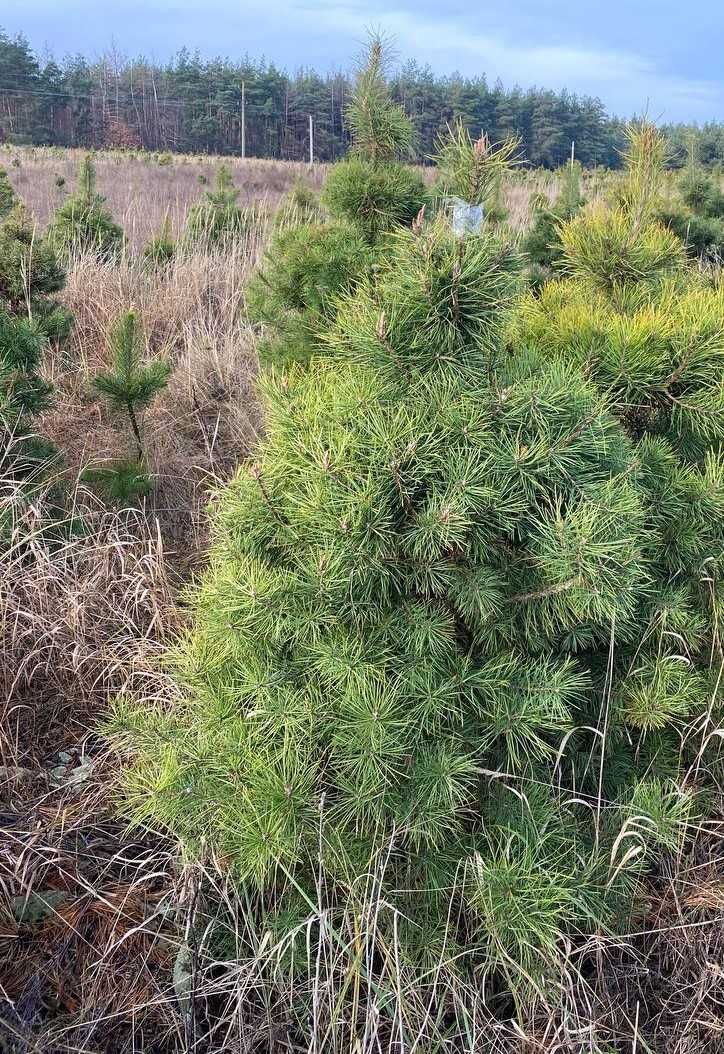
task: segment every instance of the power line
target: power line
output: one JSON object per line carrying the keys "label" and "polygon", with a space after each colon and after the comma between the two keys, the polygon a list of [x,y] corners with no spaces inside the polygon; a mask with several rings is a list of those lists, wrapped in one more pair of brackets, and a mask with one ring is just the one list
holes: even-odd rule
{"label": "power line", "polygon": [[[22,88],[0,84],[0,92],[46,97],[81,100],[97,102],[105,98],[116,100],[117,95],[114,87],[104,94],[100,89],[92,94],[83,94],[75,92]],[[216,104],[219,108],[228,104],[230,115],[233,115],[232,106],[238,107],[238,99],[222,100],[209,95],[205,98],[191,98],[186,100],[162,96],[157,98],[158,106],[173,106],[186,109],[198,105]],[[253,105],[244,100],[247,113],[251,108],[252,116],[263,117],[283,117],[287,111],[281,109],[269,111],[265,103],[259,104],[264,113],[253,114]],[[132,96],[125,88],[122,93],[126,96],[118,100],[126,105],[137,105],[141,97],[140,93]],[[302,99],[299,104],[299,119],[306,121],[309,108]],[[319,105],[322,111],[326,110],[326,105]]]}

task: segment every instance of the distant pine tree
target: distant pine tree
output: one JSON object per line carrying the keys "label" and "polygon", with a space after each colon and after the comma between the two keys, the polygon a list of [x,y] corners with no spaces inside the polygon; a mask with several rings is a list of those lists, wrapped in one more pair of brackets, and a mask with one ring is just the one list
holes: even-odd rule
{"label": "distant pine tree", "polygon": [[531,201],[532,218],[530,227],[522,241],[521,248],[530,266],[529,275],[532,285],[539,287],[550,277],[552,272],[561,267],[565,259],[561,239],[561,232],[563,225],[577,215],[585,204],[581,191],[581,166],[576,163],[565,166],[559,173],[560,194],[552,206],[547,197],[542,194]]}
{"label": "distant pine tree", "polygon": [[222,164],[217,171],[214,189],[206,192],[203,199],[191,206],[188,214],[184,236],[184,242],[189,247],[200,245],[222,245],[226,242],[232,242],[250,231],[267,218],[264,206],[257,203],[245,209],[238,204],[239,190],[234,183],[231,171],[227,165]]}
{"label": "distant pine tree", "polygon": [[721,188],[721,181],[695,164],[693,160],[680,179],[678,187],[680,201],[664,202],[659,210],[659,219],[683,241],[689,255],[720,261],[724,255],[724,193]]}
{"label": "distant pine tree", "polygon": [[48,236],[55,248],[67,258],[81,252],[90,252],[102,258],[115,257],[121,252],[124,244],[123,229],[115,223],[102,195],[97,192],[95,165],[90,154],[83,159],[79,168],[76,191],[65,200],[56,211],[49,227]]}
{"label": "distant pine tree", "polygon": [[170,216],[167,211],[160,232],[144,246],[143,253],[144,260],[153,267],[162,268],[170,264],[175,258],[177,251],[176,241],[174,240]]}

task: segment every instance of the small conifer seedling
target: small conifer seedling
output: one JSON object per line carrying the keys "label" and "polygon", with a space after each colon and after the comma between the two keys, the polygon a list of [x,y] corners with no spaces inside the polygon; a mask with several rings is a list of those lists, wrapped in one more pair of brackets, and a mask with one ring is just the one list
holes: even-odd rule
{"label": "small conifer seedling", "polygon": [[177,247],[173,235],[170,216],[167,211],[160,232],[147,243],[143,250],[144,261],[152,267],[163,268],[170,264],[176,256]]}
{"label": "small conifer seedling", "polygon": [[112,356],[112,370],[98,373],[93,380],[94,388],[106,401],[112,411],[126,415],[133,435],[135,446],[135,459],[123,459],[108,467],[87,469],[85,479],[101,486],[109,496],[117,500],[126,500],[141,496],[150,490],[150,481],[143,467],[145,461],[140,414],[166,386],[172,368],[167,362],[157,359],[146,363],[142,362],[142,334],[137,315],[132,309],[121,315],[112,328],[110,340]]}
{"label": "small conifer seedling", "polygon": [[80,164],[76,191],[65,200],[56,211],[49,228],[48,234],[56,248],[66,257],[82,252],[90,252],[102,258],[116,257],[124,246],[124,235],[121,227],[115,223],[102,195],[96,190],[96,172],[92,156],[88,154]]}
{"label": "small conifer seedling", "polygon": [[238,204],[239,190],[234,183],[231,170],[226,164],[222,164],[217,171],[215,184],[213,190],[207,191],[203,199],[192,206],[189,211],[184,238],[187,245],[216,245],[233,240],[244,234],[262,214],[258,206],[246,209]]}

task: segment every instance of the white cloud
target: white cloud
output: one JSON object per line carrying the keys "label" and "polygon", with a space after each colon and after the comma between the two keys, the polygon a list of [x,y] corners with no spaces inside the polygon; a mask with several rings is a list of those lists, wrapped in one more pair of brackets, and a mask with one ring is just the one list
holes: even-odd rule
{"label": "white cloud", "polygon": [[524,88],[534,85],[600,96],[611,110],[624,114],[646,110],[655,119],[713,118],[724,109],[724,86],[717,82],[690,78],[658,69],[652,61],[637,52],[571,46],[564,44],[553,46],[506,40],[500,36],[476,31],[462,19],[442,15],[433,17],[425,13],[326,3],[315,3],[305,10],[317,23],[324,22],[327,28],[361,38],[369,24],[377,24],[396,38],[400,50],[405,56],[429,63],[437,72],[485,73],[490,83],[499,78],[508,88],[517,82]]}

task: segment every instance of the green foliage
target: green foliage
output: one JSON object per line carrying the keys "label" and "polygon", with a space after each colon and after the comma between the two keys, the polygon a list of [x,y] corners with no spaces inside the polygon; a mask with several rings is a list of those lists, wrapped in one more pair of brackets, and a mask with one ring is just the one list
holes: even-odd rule
{"label": "green foliage", "polygon": [[439,189],[442,194],[458,198],[470,204],[490,206],[500,188],[500,178],[519,151],[521,141],[516,137],[510,137],[495,147],[484,133],[474,142],[461,118],[438,141],[438,152],[434,159],[437,163],[439,174]]}
{"label": "green foliage", "polygon": [[357,118],[353,127],[356,148],[350,158],[333,167],[327,178],[322,201],[332,220],[323,223],[324,214],[315,195],[299,184],[278,211],[273,237],[262,264],[247,289],[247,308],[250,319],[267,327],[258,349],[263,364],[305,363],[320,350],[336,314],[340,297],[354,288],[368,274],[384,251],[384,238],[397,227],[411,224],[428,200],[422,178],[412,170],[390,160],[399,150],[393,146],[401,121],[397,108],[391,104],[383,73],[383,59],[379,39],[373,38],[351,105]]}
{"label": "green foliage", "polygon": [[383,40],[378,34],[372,34],[358,72],[350,100],[346,108],[346,122],[351,132],[354,153],[368,161],[374,166],[390,162],[398,158],[410,155],[413,141],[413,127],[402,107],[393,101],[387,81],[386,70],[387,62]]}
{"label": "green foliage", "polygon": [[348,110],[348,119],[352,134],[352,150],[349,158],[333,167],[327,178],[322,197],[323,203],[333,218],[349,223],[360,230],[370,245],[374,245],[385,233],[398,225],[410,225],[428,200],[424,182],[419,174],[394,160],[409,151],[412,135],[411,124],[400,107],[392,102],[385,76],[385,60],[381,38],[372,36],[359,72]]}
{"label": "green foliage", "polygon": [[724,196],[719,181],[691,165],[680,179],[679,190],[681,201],[662,205],[659,211],[660,221],[680,238],[690,256],[720,259],[724,253]]}
{"label": "green foliage", "polygon": [[85,469],[82,474],[82,480],[95,488],[108,500],[117,505],[125,506],[133,504],[151,493],[152,488],[151,479],[138,460],[130,458],[116,461],[109,466],[92,466]]}
{"label": "green foliage", "polygon": [[[588,937],[625,927],[659,854],[679,850],[698,802],[686,786],[721,782],[721,760],[708,730],[721,701],[719,632],[724,561],[724,291],[687,268],[681,244],[656,221],[662,150],[650,132],[633,133],[624,188],[614,201],[582,210],[572,189],[561,226],[562,276],[520,299],[520,259],[489,224],[474,236],[454,236],[443,217],[392,230],[349,284],[337,280],[355,259],[335,261],[352,232],[324,225],[278,234],[250,297],[254,313],[283,336],[306,318],[314,360],[263,375],[267,432],[258,453],[221,492],[215,511],[209,566],[189,595],[192,618],[168,660],[181,689],[179,701],[164,709],[118,704],[113,728],[134,759],[125,779],[131,818],[167,828],[191,854],[211,853],[228,867],[260,929],[282,943],[278,974],[289,972],[306,904],[333,927],[362,886],[374,885],[377,908],[360,919],[353,943],[391,950],[421,991],[434,970],[454,969],[465,985],[486,986],[495,1013],[565,989],[573,954],[589,970]],[[450,1011],[434,990],[428,1008],[436,1021]]]}
{"label": "green foliage", "polygon": [[0,220],[4,219],[17,203],[17,198],[8,178],[6,170],[0,167]]}
{"label": "green foliage", "polygon": [[15,317],[0,308],[0,416],[5,434],[18,425],[22,419],[37,414],[48,406],[52,386],[40,377],[40,371],[45,340],[38,327],[29,320]]}
{"label": "green foliage", "polygon": [[327,177],[323,193],[323,201],[333,218],[347,222],[359,229],[371,246],[388,231],[398,225],[410,225],[429,199],[423,179],[416,171],[402,165],[390,163],[377,165],[362,157],[352,157],[334,166]]}
{"label": "green foliage", "polygon": [[281,200],[274,219],[276,229],[283,229],[304,224],[316,224],[324,222],[325,216],[317,193],[302,180],[298,179],[292,188]]}
{"label": "green foliage", "polygon": [[536,277],[532,284],[539,287],[550,276],[551,270],[559,268],[564,260],[564,254],[560,236],[561,226],[578,214],[585,203],[581,193],[581,169],[579,164],[568,164],[560,173],[561,188],[559,196],[552,206],[544,194],[531,202],[532,218],[531,226],[522,241],[521,248],[527,259],[536,271]]}
{"label": "green foliage", "polygon": [[98,373],[93,380],[94,387],[113,411],[127,414],[136,444],[138,465],[143,462],[143,446],[137,414],[151,403],[156,395],[166,387],[171,370],[170,364],[158,358],[145,364],[141,362],[142,344],[142,332],[136,313],[131,310],[122,314],[113,326],[110,339],[112,358],[112,367],[110,371]]}
{"label": "green foliage", "polygon": [[576,216],[561,229],[561,242],[567,269],[584,280],[590,282],[608,293],[632,283],[658,283],[680,270],[684,261],[683,247],[675,234],[658,224],[651,222],[640,228],[633,224],[628,213],[621,207],[614,209],[603,205],[593,207],[584,215]]}
{"label": "green foliage", "polygon": [[369,270],[373,256],[368,244],[353,227],[343,224],[317,224],[278,230],[273,237],[262,264],[249,283],[246,293],[247,308],[250,319],[267,327],[267,332],[259,347],[261,363],[305,362],[319,347],[320,335],[335,313],[337,297]]}
{"label": "green foliage", "polygon": [[67,336],[71,323],[70,313],[53,296],[63,288],[65,276],[50,245],[38,233],[20,204],[16,204],[0,223],[0,432],[2,439],[2,470],[5,478],[28,480],[41,474],[42,465],[55,456],[54,447],[34,434],[33,418],[49,406],[53,386],[42,377],[42,359],[48,340],[59,341]]}
{"label": "green foliage", "polygon": [[149,240],[143,250],[144,261],[152,267],[162,268],[170,264],[176,256],[177,248],[173,235],[170,217],[167,213],[160,231],[157,236]]}
{"label": "green foliage", "polygon": [[72,322],[71,314],[53,296],[64,288],[66,275],[51,244],[41,236],[22,206],[18,203],[0,224],[0,306],[4,306],[13,315],[30,317],[50,340],[60,341],[68,335]]}
{"label": "green foliage", "polygon": [[246,209],[238,204],[239,190],[235,187],[230,169],[223,163],[217,171],[214,189],[205,193],[205,197],[191,207],[188,214],[184,240],[187,246],[202,245],[222,245],[226,242],[236,240],[252,229],[264,216],[263,208],[258,205]]}
{"label": "green foliage", "polygon": [[57,251],[67,258],[82,252],[90,252],[102,258],[114,258],[121,252],[124,244],[124,235],[121,227],[115,223],[102,195],[97,192],[95,166],[90,153],[82,161],[79,168],[76,191],[65,200],[56,211],[48,231],[48,237]]}
{"label": "green foliage", "polygon": [[520,1001],[554,989],[567,945],[624,919],[654,852],[682,838],[692,802],[673,785],[651,782],[650,758],[668,758],[678,777],[700,749],[681,729],[707,710],[718,687],[708,667],[718,634],[716,591],[724,549],[724,460],[721,456],[724,336],[721,293],[702,287],[682,269],[677,245],[669,269],[648,248],[661,230],[634,200],[611,208],[616,231],[643,264],[605,282],[584,238],[583,215],[597,240],[600,212],[583,212],[562,230],[570,276],[517,303],[519,261],[488,227],[479,236],[454,237],[443,220],[394,233],[376,267],[343,296],[326,327],[327,358],[265,378],[267,436],[259,453],[220,495],[209,568],[192,593],[193,624],[170,658],[185,697],[171,712],[119,709],[116,730],[137,753],[127,784],[133,817],[167,826],[193,852],[210,848],[224,859],[261,913],[272,893],[284,905],[284,889],[315,889],[323,875],[325,902],[333,913],[387,845],[379,897],[415,924],[401,937],[382,916],[375,921],[406,963],[419,963],[443,931],[458,970],[472,980],[484,971]]}

